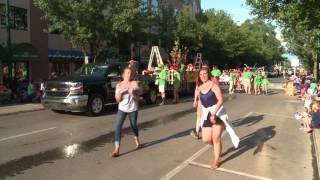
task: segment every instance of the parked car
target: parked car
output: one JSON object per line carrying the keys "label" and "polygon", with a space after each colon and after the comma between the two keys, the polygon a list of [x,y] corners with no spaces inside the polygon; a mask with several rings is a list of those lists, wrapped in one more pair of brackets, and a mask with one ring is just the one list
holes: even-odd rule
{"label": "parked car", "polygon": [[[86,112],[88,116],[97,116],[103,113],[105,103],[114,103],[115,99],[114,97],[116,84],[122,80],[121,75],[122,70],[128,65],[124,62],[122,63],[114,63],[98,65],[92,64],[88,64],[83,66],[73,74],[68,76],[53,79],[49,80],[44,83],[44,93],[41,99],[43,106],[56,112],[69,111]],[[139,81],[139,86],[144,89],[142,97],[146,100],[147,103],[152,104],[156,103],[158,91],[154,84],[155,80],[151,77],[137,74],[135,78]]]}

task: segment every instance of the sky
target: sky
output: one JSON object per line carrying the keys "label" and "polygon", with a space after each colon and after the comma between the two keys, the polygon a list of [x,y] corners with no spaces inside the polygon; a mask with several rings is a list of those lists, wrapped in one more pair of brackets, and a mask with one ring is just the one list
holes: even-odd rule
{"label": "sky", "polygon": [[[253,17],[250,13],[250,8],[247,4],[246,6],[245,0],[201,0],[201,7],[204,11],[208,9],[213,8],[217,10],[223,10],[230,14],[234,21],[239,25],[245,21],[247,19],[252,19]],[[288,54],[284,55],[292,62],[292,65],[296,65],[299,64],[298,59],[296,56]],[[278,39],[282,41],[280,30],[276,29]]]}

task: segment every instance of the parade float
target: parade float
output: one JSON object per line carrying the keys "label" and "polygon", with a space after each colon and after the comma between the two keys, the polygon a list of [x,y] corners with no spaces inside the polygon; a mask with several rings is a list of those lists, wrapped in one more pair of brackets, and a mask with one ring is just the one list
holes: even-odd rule
{"label": "parade float", "polygon": [[[187,48],[182,46],[181,45],[179,40],[176,40],[170,54],[171,59],[168,64],[164,64],[159,51],[159,47],[156,46],[152,47],[151,51],[148,65],[148,69],[144,70],[142,74],[157,78],[157,75],[160,71],[159,67],[164,66],[167,71],[168,78],[167,76],[168,83],[167,90],[172,90],[174,79],[174,71],[178,71],[180,73],[181,81],[181,92],[188,93],[193,93],[197,76],[201,66],[202,66],[202,57],[201,53],[197,53],[194,63],[190,63],[186,65],[188,52],[189,52]],[[155,82],[157,83],[157,79]]]}

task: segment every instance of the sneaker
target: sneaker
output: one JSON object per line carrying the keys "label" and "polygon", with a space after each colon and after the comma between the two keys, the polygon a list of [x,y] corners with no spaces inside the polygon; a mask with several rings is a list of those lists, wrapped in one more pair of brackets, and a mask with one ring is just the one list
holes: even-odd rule
{"label": "sneaker", "polygon": [[190,134],[194,139],[200,139],[199,133],[198,135],[193,129]]}

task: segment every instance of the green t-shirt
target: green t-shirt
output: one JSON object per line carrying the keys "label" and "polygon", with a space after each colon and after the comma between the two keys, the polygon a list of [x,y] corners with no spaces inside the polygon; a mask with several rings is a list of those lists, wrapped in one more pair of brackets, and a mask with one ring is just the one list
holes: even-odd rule
{"label": "green t-shirt", "polygon": [[165,86],[166,85],[167,73],[165,69],[163,69],[159,74],[159,86]]}
{"label": "green t-shirt", "polygon": [[310,86],[314,93],[316,91],[317,85],[316,83],[311,83]]}
{"label": "green t-shirt", "polygon": [[219,69],[215,69],[211,71],[212,76],[217,77],[219,77],[221,75],[221,71]]}
{"label": "green t-shirt", "polygon": [[261,84],[261,77],[257,75],[258,76],[255,76],[254,80],[255,84]]}
{"label": "green t-shirt", "polygon": [[231,80],[231,81],[236,79],[236,74],[234,73],[230,73],[229,76],[229,80]]}
{"label": "green t-shirt", "polygon": [[182,72],[183,72],[184,68],[185,70],[185,65],[186,64],[182,63],[181,62],[179,71]]}
{"label": "green t-shirt", "polygon": [[245,71],[243,74],[243,78],[246,79],[250,79],[251,74],[250,71]]}
{"label": "green t-shirt", "polygon": [[175,72],[174,75],[174,85],[176,85],[180,83],[181,77],[179,72]]}
{"label": "green t-shirt", "polygon": [[30,83],[28,86],[27,90],[29,91],[27,91],[28,95],[31,95],[34,91],[34,85]]}
{"label": "green t-shirt", "polygon": [[269,84],[269,82],[267,78],[266,78],[262,79],[261,85],[262,84],[264,86],[268,86]]}

